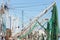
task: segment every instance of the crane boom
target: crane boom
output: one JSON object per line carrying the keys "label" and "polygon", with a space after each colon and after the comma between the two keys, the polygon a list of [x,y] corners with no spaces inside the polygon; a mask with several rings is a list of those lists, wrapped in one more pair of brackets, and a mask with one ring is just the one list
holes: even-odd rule
{"label": "crane boom", "polygon": [[29,27],[30,26],[34,23],[35,23],[36,19],[37,20],[45,14],[46,14],[49,9],[50,11],[50,7],[51,9],[56,2],[53,2],[50,6],[41,12],[40,15],[39,15],[32,20],[30,24],[26,29],[26,31]]}
{"label": "crane boom", "polygon": [[49,11],[47,10],[50,10],[53,6],[53,5],[57,3],[55,2],[53,2],[52,4],[40,13],[40,15],[39,15],[32,20],[30,24],[29,26],[28,24],[28,28],[27,26],[26,30],[23,31],[22,34],[21,33],[14,35],[17,36],[22,35],[24,32],[27,32],[27,29],[31,27],[32,27],[32,26],[36,21],[37,20],[41,17]]}

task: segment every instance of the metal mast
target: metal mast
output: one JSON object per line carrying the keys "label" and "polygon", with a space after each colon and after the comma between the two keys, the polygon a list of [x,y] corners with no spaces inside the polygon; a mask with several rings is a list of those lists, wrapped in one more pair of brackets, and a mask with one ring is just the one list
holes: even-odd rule
{"label": "metal mast", "polygon": [[58,40],[58,17],[56,4],[53,6],[52,13],[52,18],[51,22],[52,20],[52,26],[51,24],[52,28],[51,35],[51,40]]}
{"label": "metal mast", "polygon": [[22,29],[24,26],[24,14],[23,13],[24,11],[22,9]]}

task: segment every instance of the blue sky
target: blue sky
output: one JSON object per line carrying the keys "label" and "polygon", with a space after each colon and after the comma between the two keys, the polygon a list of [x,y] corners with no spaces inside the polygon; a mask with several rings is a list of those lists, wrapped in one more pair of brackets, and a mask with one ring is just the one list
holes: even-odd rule
{"label": "blue sky", "polygon": [[[39,15],[40,12],[44,10],[42,9],[44,9],[50,5],[54,0],[10,0],[9,5],[10,9],[11,8],[9,12],[11,16],[12,15],[13,15],[20,18],[21,21],[22,17],[22,9],[24,12],[23,11],[24,14],[24,23],[30,22],[29,21],[30,17],[32,19],[38,15]],[[60,19],[60,17],[59,19],[60,15],[60,10],[59,12],[60,8],[59,9],[60,5],[60,0],[56,0],[57,7],[58,11],[58,19],[59,21],[58,21],[60,25]],[[52,12],[48,11],[48,15],[47,13],[43,18],[51,16],[50,12],[51,13]],[[3,1],[1,0],[0,0],[0,3]],[[59,24],[59,26],[60,28],[60,26]],[[5,1],[6,3],[6,0]],[[47,15],[49,16],[46,16]],[[0,4],[0,5],[1,5],[1,4]]]}

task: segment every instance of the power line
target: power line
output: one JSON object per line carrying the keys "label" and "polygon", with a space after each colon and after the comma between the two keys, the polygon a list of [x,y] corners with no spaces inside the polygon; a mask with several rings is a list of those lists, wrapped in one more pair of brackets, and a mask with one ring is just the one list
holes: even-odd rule
{"label": "power line", "polygon": [[16,6],[11,8],[25,8],[36,7],[43,6],[47,6],[47,4],[38,4],[40,5],[36,5],[24,6]]}
{"label": "power line", "polygon": [[[35,4],[40,3],[38,4],[43,4],[44,2],[39,2],[41,1],[36,2],[32,1],[34,2],[30,1],[32,2],[16,2],[12,4],[18,5],[22,5],[26,4],[24,5],[29,4]],[[48,1],[50,2],[45,2],[46,5],[47,4],[52,3],[52,1]]]}
{"label": "power line", "polygon": [[22,6],[25,5],[36,5],[34,4],[43,5],[49,5],[49,3],[44,4],[46,3],[38,3],[32,4],[34,3],[30,4],[26,3],[28,4],[16,4],[12,5],[11,3],[11,6],[15,6],[22,5]]}
{"label": "power line", "polygon": [[[43,4],[42,2],[38,3],[40,2],[31,2],[33,3],[29,2],[31,3],[12,3],[16,5],[21,5],[32,4]],[[49,4],[50,3],[43,3],[45,4]]]}

